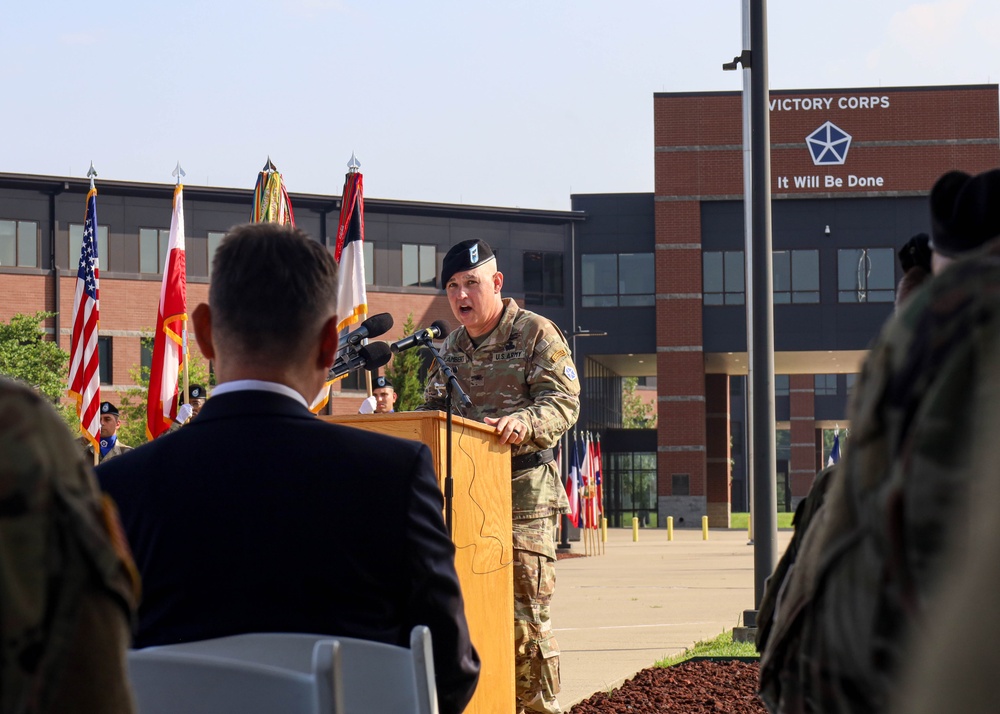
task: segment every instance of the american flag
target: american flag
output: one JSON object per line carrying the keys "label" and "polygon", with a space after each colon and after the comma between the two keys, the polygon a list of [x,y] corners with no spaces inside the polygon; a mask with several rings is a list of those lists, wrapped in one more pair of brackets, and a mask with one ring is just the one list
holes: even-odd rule
{"label": "american flag", "polygon": [[92,443],[97,454],[100,426],[100,387],[98,337],[99,313],[99,267],[96,237],[97,222],[96,211],[96,188],[91,188],[88,194],[85,221],[73,308],[73,322],[70,351],[69,387],[68,392],[76,401],[82,434]]}

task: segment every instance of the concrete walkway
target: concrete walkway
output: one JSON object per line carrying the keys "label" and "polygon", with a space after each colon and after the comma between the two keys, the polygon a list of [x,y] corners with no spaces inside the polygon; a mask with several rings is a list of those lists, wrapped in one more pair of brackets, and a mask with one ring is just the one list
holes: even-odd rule
{"label": "concrete walkway", "polygon": [[[701,530],[674,530],[674,541],[668,541],[665,529],[640,529],[638,542],[633,542],[631,529],[609,529],[604,555],[563,559],[557,563],[557,584],[552,606],[552,625],[561,649],[562,693],[558,696],[564,710],[598,691],[607,691],[663,658],[682,652],[698,641],[712,638],[741,624],[742,611],[754,607],[754,556],[745,531],[711,530],[707,541],[703,540]],[[778,531],[778,557],[783,553],[792,535],[791,531]],[[583,543],[573,542],[571,552],[584,552]]]}

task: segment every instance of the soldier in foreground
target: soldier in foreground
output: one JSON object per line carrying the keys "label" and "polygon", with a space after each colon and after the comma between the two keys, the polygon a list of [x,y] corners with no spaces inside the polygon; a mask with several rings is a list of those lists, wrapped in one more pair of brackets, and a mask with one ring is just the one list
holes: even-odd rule
{"label": "soldier in foreground", "polygon": [[138,581],[110,501],[102,499],[92,471],[66,427],[49,404],[26,386],[0,377],[0,611],[0,712],[91,712],[95,714],[130,714],[134,709],[128,682],[125,658],[130,639],[130,621],[136,605]]}
{"label": "soldier in foreground", "polygon": [[[557,697],[559,690],[559,649],[551,629],[549,607],[555,584],[555,529],[558,516],[568,511],[568,504],[554,460],[553,447],[578,418],[580,386],[569,349],[559,329],[547,319],[517,306],[513,299],[501,297],[503,278],[489,244],[472,239],[455,245],[445,256],[441,277],[453,314],[461,325],[445,339],[441,353],[474,404],[466,415],[494,427],[501,443],[512,445],[512,490],[514,570],[515,677],[518,712],[561,712]],[[445,409],[444,379],[436,365],[428,375],[423,409]]]}
{"label": "soldier in foreground", "polygon": [[939,610],[927,606],[949,567],[946,547],[963,503],[989,474],[975,457],[985,437],[1000,389],[1000,241],[1000,170],[974,176],[946,174],[931,192],[934,257],[934,277],[900,305],[871,349],[851,399],[852,445],[838,465],[824,500],[802,540],[800,552],[784,583],[761,663],[761,697],[771,712],[883,712],[900,692],[900,670],[910,655],[909,642]]}

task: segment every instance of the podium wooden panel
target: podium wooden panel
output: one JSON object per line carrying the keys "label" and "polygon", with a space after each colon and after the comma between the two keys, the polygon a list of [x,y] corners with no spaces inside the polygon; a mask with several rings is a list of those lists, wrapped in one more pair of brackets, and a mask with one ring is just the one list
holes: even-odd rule
{"label": "podium wooden panel", "polygon": [[[475,695],[466,710],[467,714],[501,714],[513,712],[515,706],[512,560],[511,479],[509,446],[498,444],[493,429],[481,423],[455,416],[453,420],[452,476],[454,480],[453,517],[453,541],[456,547],[456,567],[462,590],[471,637],[482,661],[481,675]],[[430,448],[439,483],[443,492],[446,473],[447,443],[446,415],[439,411],[370,415],[320,416],[322,420],[422,442]]]}

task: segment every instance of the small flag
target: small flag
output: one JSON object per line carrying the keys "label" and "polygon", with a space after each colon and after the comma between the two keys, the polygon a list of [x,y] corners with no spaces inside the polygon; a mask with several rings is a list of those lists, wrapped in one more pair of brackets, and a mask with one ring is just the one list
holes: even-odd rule
{"label": "small flag", "polygon": [[827,464],[828,467],[838,463],[840,456],[839,428],[835,430],[835,435],[829,458]]}
{"label": "small flag", "polygon": [[82,433],[97,453],[100,430],[100,380],[98,339],[99,317],[99,263],[96,237],[97,227],[96,200],[97,190],[92,185],[87,196],[85,220],[73,307],[73,319],[71,337],[68,393],[75,400]]}
{"label": "small flag", "polygon": [[603,489],[602,466],[602,459],[599,439],[594,442],[594,465],[596,496],[596,512],[599,516],[603,516]]}
{"label": "small flag", "polygon": [[183,205],[183,186],[179,184],[175,187],[170,233],[165,265],[161,287],[154,339],[153,357],[150,372],[147,405],[147,438],[151,440],[168,430],[177,415],[178,375],[184,358],[183,349],[183,335],[186,325],[186,262]]}
{"label": "small flag", "polygon": [[574,527],[579,527],[580,519],[580,498],[579,494],[580,462],[576,439],[570,438],[570,459],[569,474],[565,485],[570,508],[568,516]]}

